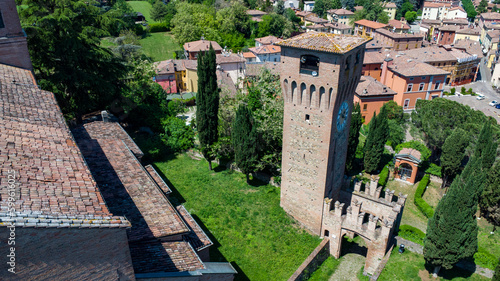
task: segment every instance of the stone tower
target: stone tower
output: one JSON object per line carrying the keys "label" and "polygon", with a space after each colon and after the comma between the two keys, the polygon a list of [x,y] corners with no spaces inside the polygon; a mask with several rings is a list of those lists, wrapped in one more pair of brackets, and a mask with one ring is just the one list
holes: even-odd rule
{"label": "stone tower", "polygon": [[275,43],[281,46],[281,81],[285,103],[284,109],[281,198],[281,206],[291,215],[307,228],[317,235],[321,235],[323,216],[325,205],[323,200],[327,197],[334,201],[339,200],[341,186],[343,182],[351,112],[353,107],[353,95],[361,75],[365,46],[371,38],[365,37],[310,32]]}
{"label": "stone tower", "polygon": [[21,27],[19,18],[16,7],[16,4],[14,0],[2,0],[0,3],[0,63],[27,69],[32,70],[32,64],[29,55],[25,33]]}

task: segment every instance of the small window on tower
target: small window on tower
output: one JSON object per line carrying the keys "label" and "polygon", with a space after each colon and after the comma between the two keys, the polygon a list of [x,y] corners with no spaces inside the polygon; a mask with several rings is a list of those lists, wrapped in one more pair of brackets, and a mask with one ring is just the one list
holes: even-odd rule
{"label": "small window on tower", "polygon": [[310,115],[308,114],[305,115],[305,120],[309,122],[310,119]]}
{"label": "small window on tower", "polygon": [[320,61],[318,57],[310,55],[302,55],[300,61],[300,73],[302,74],[306,74],[314,76],[318,76],[319,72],[319,65]]}
{"label": "small window on tower", "polygon": [[0,28],[5,28],[5,25],[3,19],[2,12],[0,9]]}

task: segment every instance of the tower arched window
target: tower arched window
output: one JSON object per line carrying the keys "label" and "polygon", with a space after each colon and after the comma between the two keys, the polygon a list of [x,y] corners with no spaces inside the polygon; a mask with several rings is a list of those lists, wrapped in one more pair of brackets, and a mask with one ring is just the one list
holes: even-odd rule
{"label": "tower arched window", "polygon": [[318,76],[319,72],[319,68],[320,60],[318,57],[311,55],[302,55],[300,59],[300,73],[302,74],[306,74],[314,76]]}

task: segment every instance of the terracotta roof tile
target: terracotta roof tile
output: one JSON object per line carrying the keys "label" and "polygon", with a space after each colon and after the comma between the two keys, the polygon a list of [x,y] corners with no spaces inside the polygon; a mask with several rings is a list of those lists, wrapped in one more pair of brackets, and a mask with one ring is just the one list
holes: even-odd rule
{"label": "terracotta roof tile", "polygon": [[306,17],[305,21],[307,21],[318,24],[321,23],[328,23],[329,21],[318,17],[316,16],[310,16]]}
{"label": "terracotta roof tile", "polygon": [[[0,64],[0,85],[1,89],[0,106],[0,162],[4,165],[0,175],[0,182],[1,186],[7,186],[7,174],[9,169],[15,171],[18,184],[16,191],[16,210],[23,213],[35,212],[39,214],[56,216],[67,215],[91,215],[107,216],[111,215],[83,158],[75,143],[53,94],[36,88],[31,72]],[[1,199],[0,206],[3,211],[7,206],[7,188],[0,190]]]}
{"label": "terracotta roof tile", "polygon": [[476,55],[479,59],[484,57],[483,56],[482,49],[480,44],[479,42],[468,39],[459,39],[458,41],[457,39],[453,45],[454,49],[455,48],[466,51],[468,54],[472,55]]}
{"label": "terracotta roof tile", "polygon": [[265,54],[269,54],[280,53],[281,51],[281,47],[276,45],[261,45],[263,46],[249,48],[249,51],[256,55]]}
{"label": "terracotta roof tile", "polygon": [[187,42],[183,45],[183,47],[186,51],[191,52],[208,51],[211,43],[213,49],[216,51],[222,51],[222,49],[220,45],[215,41],[203,40],[197,40],[199,41]]}
{"label": "terracotta roof tile", "polygon": [[491,12],[487,13],[484,13],[480,14],[480,17],[486,20],[500,20],[500,13],[496,12]]}
{"label": "terracotta roof tile", "polygon": [[241,56],[237,54],[229,53],[223,54],[225,53],[221,54],[217,54],[216,57],[216,62],[217,64],[236,63],[241,63],[245,62],[245,59]]}
{"label": "terracotta roof tile", "polygon": [[370,96],[396,95],[397,93],[374,78],[370,76],[361,76],[359,83],[356,88],[355,93],[356,95],[365,97]]}
{"label": "terracotta roof tile", "polygon": [[176,207],[178,211],[191,230],[191,232],[185,236],[192,246],[198,251],[202,250],[214,244],[190,214],[183,205],[181,205]]}
{"label": "terracotta roof tile", "polygon": [[169,194],[172,192],[168,185],[165,182],[157,172],[155,168],[151,165],[149,165],[145,166],[145,168],[148,173],[154,181],[160,188],[165,194]]}
{"label": "terracotta roof tile", "polygon": [[256,16],[260,16],[267,15],[267,13],[262,11],[256,10],[247,10],[246,13],[247,15]]}
{"label": "terracotta roof tile", "polygon": [[391,2],[387,3],[384,5],[384,8],[397,8],[397,5],[395,3]]}
{"label": "terracotta roof tile", "polygon": [[[87,133],[81,132],[75,135],[78,144],[81,149],[94,176],[101,189],[102,194],[110,209],[115,214],[125,216],[131,221],[132,227],[128,232],[129,241],[136,241],[164,237],[188,232],[189,230],[175,209],[153,181],[123,141],[96,137],[96,139],[91,138],[92,132]],[[94,129],[97,126],[85,126],[86,131]],[[102,126],[104,122],[94,122]]]}
{"label": "terracotta roof tile", "polygon": [[409,50],[404,51],[405,55],[411,58],[420,60],[424,62],[435,62],[452,61],[456,61],[456,57],[454,56],[445,49],[440,47],[433,46],[431,47],[420,48]]}
{"label": "terracotta roof tile", "polygon": [[152,241],[145,243],[129,243],[132,260],[135,273],[173,272],[192,271],[206,268],[199,258],[194,250],[188,242],[182,241],[173,241],[167,242]]}
{"label": "terracotta roof tile", "polygon": [[413,156],[419,160],[421,160],[421,155],[420,151],[417,150],[412,148],[404,148],[399,152],[397,153],[396,157],[402,155],[409,155]]}
{"label": "terracotta roof tile", "polygon": [[243,52],[243,57],[246,58],[256,58],[256,56],[251,52]]}
{"label": "terracotta roof tile", "polygon": [[277,43],[279,46],[313,50],[334,53],[345,53],[367,42],[372,39],[369,37],[342,35],[327,33],[322,33],[311,31],[306,33],[287,39]]}
{"label": "terracotta roof tile", "polygon": [[354,13],[348,10],[344,9],[332,9],[327,11],[329,14],[344,15],[354,15]]}
{"label": "terracotta roof tile", "polygon": [[373,29],[375,29],[382,28],[388,26],[385,24],[376,22],[364,19],[358,21],[356,21],[355,24],[364,26],[369,27]]}
{"label": "terracotta roof tile", "polygon": [[221,93],[227,94],[232,97],[235,97],[237,93],[236,85],[234,83],[232,79],[228,73],[221,70],[217,70],[216,73],[218,86],[223,92]]}
{"label": "terracotta roof tile", "polygon": [[407,77],[417,76],[438,75],[443,75],[450,74],[450,72],[441,69],[428,64],[406,56],[400,56],[396,55],[396,57],[392,56],[394,65],[388,67],[393,71]]}
{"label": "terracotta roof tile", "polygon": [[365,54],[363,62],[364,65],[369,64],[382,64],[385,58],[386,58],[386,54],[383,52],[365,52]]}
{"label": "terracotta roof tile", "polygon": [[393,19],[395,20],[389,20],[388,25],[391,27],[395,27],[397,29],[410,29],[410,26],[407,24],[401,21],[397,20]]}
{"label": "terracotta roof tile", "polygon": [[408,33],[401,33],[393,32],[383,28],[382,28],[375,30],[375,32],[391,38],[397,38],[420,39],[418,38],[422,39],[423,38],[423,34],[419,33],[410,34]]}
{"label": "terracotta roof tile", "polygon": [[269,45],[281,40],[277,37],[271,35],[269,36],[268,36],[260,38],[257,38],[254,40],[264,45]]}

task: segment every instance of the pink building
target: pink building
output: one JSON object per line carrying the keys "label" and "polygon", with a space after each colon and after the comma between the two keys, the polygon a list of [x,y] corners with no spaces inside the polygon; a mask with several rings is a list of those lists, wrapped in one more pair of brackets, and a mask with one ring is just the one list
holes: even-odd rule
{"label": "pink building", "polygon": [[449,72],[406,56],[396,55],[393,53],[385,59],[382,65],[381,82],[395,91],[394,101],[404,108],[404,110],[413,110],[418,99],[430,100],[438,97],[442,97],[444,85]]}
{"label": "pink building", "polygon": [[173,93],[177,93],[177,86],[175,74],[175,65],[174,60],[170,59],[171,60],[161,61],[157,66],[157,74],[154,79],[156,83],[160,84],[162,87],[168,94]]}

